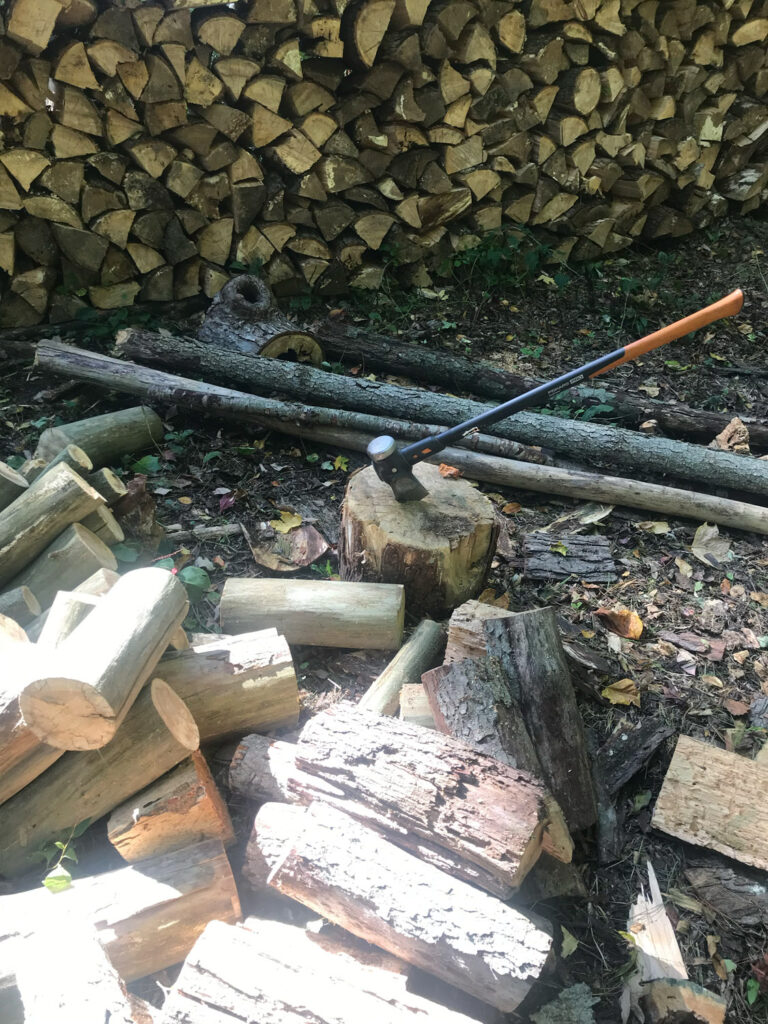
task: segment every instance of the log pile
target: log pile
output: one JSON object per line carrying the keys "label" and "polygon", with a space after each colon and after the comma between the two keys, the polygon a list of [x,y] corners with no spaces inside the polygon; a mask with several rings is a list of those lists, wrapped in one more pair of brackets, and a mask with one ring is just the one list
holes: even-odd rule
{"label": "log pile", "polygon": [[360,0],[272,0],[265,6],[242,1],[233,7],[183,0],[170,9],[155,3],[100,8],[91,0],[69,3],[12,0],[0,18],[0,266],[3,294],[0,322],[7,327],[73,318],[87,302],[99,309],[217,294],[233,268],[260,264],[271,287],[285,295],[313,288],[322,295],[378,286],[393,257],[403,282],[425,286],[440,267],[501,228],[510,228],[515,246],[525,225],[542,232],[554,258],[589,259],[645,239],[680,236],[734,207],[747,212],[761,205],[768,180],[765,145],[768,20],[764,3],[652,4],[623,0],[536,0],[525,11],[485,0]]}

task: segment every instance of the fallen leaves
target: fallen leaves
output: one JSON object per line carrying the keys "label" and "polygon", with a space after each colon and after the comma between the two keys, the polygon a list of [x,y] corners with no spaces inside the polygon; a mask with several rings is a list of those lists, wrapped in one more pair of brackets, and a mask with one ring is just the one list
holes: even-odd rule
{"label": "fallen leaves", "polygon": [[302,521],[302,517],[297,513],[286,510],[280,510],[278,519],[270,520],[268,524],[278,533],[284,534],[301,525]]}
{"label": "fallen leaves", "polygon": [[661,535],[668,534],[670,531],[669,523],[665,521],[644,521],[635,524],[637,528],[645,532],[656,535]]}
{"label": "fallen leaves", "polygon": [[691,547],[691,554],[701,562],[709,567],[718,567],[728,558],[731,547],[731,541],[725,537],[720,537],[718,527],[713,524],[704,523],[696,531]]}
{"label": "fallen leaves", "polygon": [[729,713],[735,717],[739,717],[748,714],[750,709],[750,705],[743,701],[732,699],[725,699],[723,702],[723,706]]}
{"label": "fallen leaves", "polygon": [[503,593],[497,597],[493,588],[486,588],[477,598],[478,602],[508,610],[510,601],[508,593]]}
{"label": "fallen leaves", "polygon": [[614,705],[632,705],[640,707],[640,695],[635,681],[629,678],[624,678],[606,687],[601,691],[601,695]]}
{"label": "fallen leaves", "polygon": [[768,593],[762,592],[750,592],[750,598],[757,603],[764,609],[768,609]]}
{"label": "fallen leaves", "polygon": [[568,931],[565,927],[561,925],[562,942],[561,945],[561,957],[566,958],[570,956],[579,946],[579,942],[572,933]]}
{"label": "fallen leaves", "polygon": [[639,639],[643,632],[643,623],[639,615],[635,612],[625,608],[610,609],[602,607],[597,609],[595,613],[607,629],[619,636],[629,639]]}

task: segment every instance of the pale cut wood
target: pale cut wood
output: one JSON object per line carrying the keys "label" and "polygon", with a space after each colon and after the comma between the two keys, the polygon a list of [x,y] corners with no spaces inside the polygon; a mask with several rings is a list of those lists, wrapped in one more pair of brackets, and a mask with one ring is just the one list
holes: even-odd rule
{"label": "pale cut wood", "polygon": [[114,737],[141,688],[150,676],[187,613],[189,606],[184,585],[165,569],[145,568],[126,573],[99,601],[96,607],[56,649],[49,672],[28,682],[20,696],[20,706],[25,722],[41,740],[64,750],[90,750],[102,747]]}
{"label": "pale cut wood", "polygon": [[15,470],[4,462],[0,462],[0,511],[8,506],[27,489],[29,485],[27,479],[19,472]]}
{"label": "pale cut wood", "polygon": [[45,620],[36,639],[39,644],[53,648],[63,642],[84,619],[91,613],[100,598],[89,594],[64,591],[58,591],[52,604],[45,616]]}
{"label": "pale cut wood", "polygon": [[88,516],[82,520],[82,525],[88,529],[108,546],[113,546],[122,542],[125,538],[124,531],[112,512],[105,506],[99,506]]}
{"label": "pale cut wood", "polygon": [[261,805],[258,826],[255,821],[248,843],[243,862],[242,871],[243,877],[253,892],[260,893],[267,889],[269,876],[287,853],[287,837],[293,838],[301,829],[304,819],[305,808],[292,804],[266,802]]}
{"label": "pale cut wood", "polygon": [[229,578],[225,583],[220,601],[220,621],[223,630],[231,634],[276,626],[290,643],[335,647],[390,650],[399,647],[402,639],[404,616],[404,588],[398,584],[383,584],[298,580]]}
{"label": "pale cut wood", "polygon": [[54,896],[40,886],[29,891],[0,898],[0,1016],[5,1024],[22,1024],[23,1017],[15,979],[15,964],[23,952],[23,943],[50,911],[50,900],[60,902],[62,912],[93,923],[109,957],[121,977],[128,982],[173,965],[184,959],[207,923],[213,920],[233,923],[240,918],[240,906],[229,862],[220,841],[211,840],[145,861],[140,864],[76,880],[71,888]]}
{"label": "pale cut wood", "polygon": [[108,592],[120,578],[120,574],[110,569],[104,568],[100,568],[87,578],[75,588],[76,592],[96,596],[100,596]]}
{"label": "pale cut wood", "polygon": [[234,832],[229,813],[202,754],[197,752],[147,789],[114,809],[107,822],[108,839],[125,860],[131,862],[143,860],[209,839],[220,839],[225,846],[234,841]]}
{"label": "pale cut wood", "polygon": [[40,602],[46,608],[50,605],[59,589],[69,590],[77,587],[82,581],[100,568],[115,570],[118,563],[109,548],[98,538],[78,522],[67,528],[12,581],[13,586],[26,585],[37,595]]}
{"label": "pale cut wood", "polygon": [[[334,808],[317,804],[307,808],[299,835],[285,837],[290,850],[270,875],[269,884],[357,935],[506,1012],[512,1012],[529,991],[549,956],[552,940],[543,922],[536,922],[385,841]],[[470,947],[467,943],[467,934],[475,937]]]}
{"label": "pale cut wood", "polygon": [[422,463],[413,467],[413,475],[429,492],[422,501],[398,502],[388,484],[380,480],[371,466],[353,475],[348,483],[343,508],[339,547],[340,574],[343,579],[382,583],[403,583],[407,606],[412,614],[442,616],[481,590],[493,557],[498,530],[493,503],[466,481],[444,477],[436,467]]}
{"label": "pale cut wood", "polygon": [[426,618],[417,627],[395,657],[371,685],[361,699],[358,706],[363,710],[377,714],[392,715],[397,711],[402,689],[405,685],[417,683],[421,679],[422,673],[433,667],[439,661],[444,645],[444,630],[440,624]]}
{"label": "pale cut wood", "polygon": [[109,507],[114,504],[127,494],[127,488],[120,478],[110,469],[105,467],[87,476],[87,481],[104,499]]}
{"label": "pale cut wood", "polygon": [[30,589],[24,585],[0,594],[0,615],[7,616],[19,623],[22,627],[28,625],[41,611],[40,604]]}
{"label": "pale cut wood", "polygon": [[[104,499],[65,464],[46,475],[37,488],[29,488],[10,506],[0,513],[0,586],[7,583],[44,550],[67,527],[95,509]],[[12,586],[27,585],[45,608],[48,603],[47,596],[37,592],[28,579],[22,579]]]}
{"label": "pale cut wood", "polygon": [[409,965],[389,954],[358,944],[350,937],[318,935],[280,922],[248,918],[243,928],[212,921],[195,944],[163,1006],[165,1024],[189,1024],[205,1018],[207,1024],[232,1024],[245,1018],[284,1024],[305,1024],[309,1016],[315,1024],[357,1024],[361,1021],[385,1021],[389,1024],[411,1024],[415,1020],[430,1024],[472,1024],[477,1018],[445,1007],[408,990]]}
{"label": "pale cut wood", "polygon": [[85,451],[95,467],[119,463],[123,455],[151,447],[162,441],[164,430],[161,420],[154,411],[146,407],[135,407],[47,429],[40,435],[35,455],[50,459],[69,444],[75,444]]}
{"label": "pale cut wood", "polygon": [[67,752],[36,780],[0,807],[0,871],[11,878],[31,868],[30,854],[44,842],[55,838],[81,821],[100,817],[171,769],[199,746],[199,735],[195,722],[183,702],[166,683],[157,678],[140,693],[114,739],[100,750]]}
{"label": "pale cut wood", "polygon": [[56,454],[48,457],[49,461],[29,482],[37,484],[57,465],[65,464],[87,481],[87,476],[93,467],[91,460],[83,450],[76,445],[69,444]]}
{"label": "pale cut wood", "polygon": [[436,728],[435,721],[425,689],[422,683],[416,684],[406,684],[401,688],[399,717],[404,722],[432,729]]}
{"label": "pale cut wood", "polygon": [[652,826],[691,844],[707,847],[748,865],[768,870],[768,809],[764,797],[768,789],[768,766],[682,735],[679,739],[653,813]]}
{"label": "pale cut wood", "polygon": [[487,638],[485,632],[485,624],[488,620],[511,617],[514,613],[506,609],[475,600],[469,600],[454,610],[449,621],[445,657],[445,664],[466,659],[484,658],[487,653]]}

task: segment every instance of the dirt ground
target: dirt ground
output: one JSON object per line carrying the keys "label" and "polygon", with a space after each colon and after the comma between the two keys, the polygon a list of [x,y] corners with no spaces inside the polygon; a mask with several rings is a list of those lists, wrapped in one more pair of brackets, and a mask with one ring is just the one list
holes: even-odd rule
{"label": "dirt ground", "polygon": [[[651,717],[675,729],[651,760],[615,797],[621,842],[612,858],[599,864],[597,834],[579,836],[576,856],[589,897],[539,902],[534,909],[555,924],[558,954],[552,970],[536,987],[535,1000],[508,1019],[525,1022],[533,1008],[578,981],[587,981],[600,1001],[593,1012],[601,1024],[618,1022],[618,997],[634,958],[622,933],[650,860],[654,867],[692,979],[727,997],[732,1024],[768,1021],[768,982],[755,999],[752,967],[768,952],[767,925],[741,927],[697,899],[684,873],[703,853],[651,829],[649,821],[679,732],[751,757],[768,737],[764,696],[768,695],[768,539],[722,528],[717,554],[703,561],[690,550],[699,523],[620,508],[593,509],[567,499],[482,486],[497,508],[503,531],[485,597],[517,611],[550,604],[558,610],[563,637],[581,653],[581,664],[571,664],[590,744],[596,750],[612,735]],[[437,281],[425,296],[387,290],[360,300],[288,304],[287,311],[306,324],[330,310],[338,320],[496,363],[509,369],[543,377],[556,375],[687,314],[740,286],[745,292],[744,312],[614,372],[610,382],[629,391],[730,413],[764,418],[768,412],[768,358],[765,311],[768,304],[768,223],[749,219],[728,222],[659,250],[637,249],[596,265],[559,269],[544,262],[524,285],[503,281],[483,257],[458,280]],[[148,461],[130,457],[121,468],[127,478],[143,470],[161,523],[188,527],[240,523],[263,542],[276,537],[272,525],[292,515],[315,527],[331,547],[299,577],[333,578],[340,509],[347,475],[364,462],[357,454],[306,444],[265,431],[185,415],[182,409],[158,409],[167,425],[166,443]],[[40,431],[51,425],[134,404],[124,396],[103,394],[94,388],[44,377],[22,363],[8,363],[0,383],[0,458],[30,456]],[[119,549],[122,570],[170,557],[177,569],[192,565],[207,572],[211,587],[198,595],[186,624],[193,631],[217,632],[219,592],[226,576],[273,575],[255,562],[243,536],[204,542],[165,542],[149,553],[129,541]],[[530,580],[520,558],[523,535],[553,525],[553,532],[605,536],[619,571],[614,583]],[[304,716],[342,698],[358,699],[386,661],[385,655],[298,648],[295,653]],[[640,618],[643,632],[635,639],[619,638],[596,613],[599,608],[631,610]],[[81,868],[112,865],[97,825],[82,839]],[[108,350],[114,323],[76,332],[75,343]],[[241,843],[247,835],[252,808],[232,803]],[[632,704],[620,704],[608,686],[629,678]],[[577,941],[574,951],[563,954],[560,925]]]}

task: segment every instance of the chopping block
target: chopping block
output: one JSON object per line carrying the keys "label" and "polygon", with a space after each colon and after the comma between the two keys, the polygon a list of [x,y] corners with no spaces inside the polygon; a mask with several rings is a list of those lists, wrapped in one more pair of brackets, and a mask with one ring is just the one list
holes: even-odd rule
{"label": "chopping block", "polygon": [[413,467],[414,474],[429,493],[422,501],[398,502],[389,486],[380,480],[371,466],[359,471],[350,478],[343,504],[339,546],[340,575],[342,579],[404,584],[407,611],[414,616],[445,617],[456,607],[480,593],[495,551],[498,529],[493,503],[466,480],[444,477],[436,466],[421,462]]}

